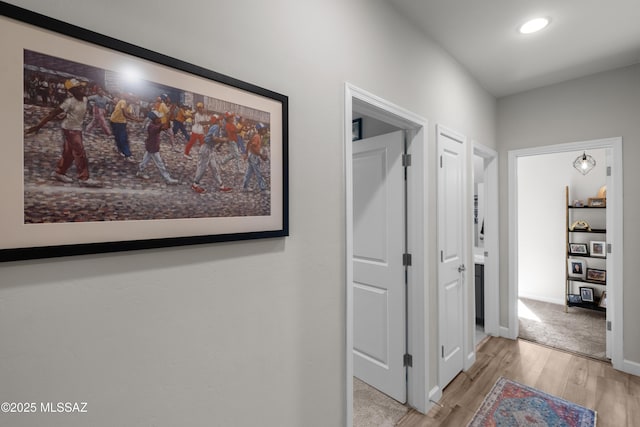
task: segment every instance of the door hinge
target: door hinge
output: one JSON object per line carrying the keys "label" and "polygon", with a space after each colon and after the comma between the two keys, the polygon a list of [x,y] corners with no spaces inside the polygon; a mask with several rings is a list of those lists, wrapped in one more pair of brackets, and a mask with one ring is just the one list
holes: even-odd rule
{"label": "door hinge", "polygon": [[443,359],[444,357],[444,346],[441,346],[441,353]]}
{"label": "door hinge", "polygon": [[411,166],[411,155],[409,154],[404,153],[402,156],[402,165],[403,167],[407,167]]}
{"label": "door hinge", "polygon": [[607,166],[606,172],[606,176],[611,176],[611,172],[612,172],[611,166]]}
{"label": "door hinge", "polygon": [[612,323],[611,321],[607,321],[607,329],[608,331],[612,331]]}
{"label": "door hinge", "polygon": [[408,367],[412,367],[412,355],[408,354],[404,354],[403,359],[403,366]]}
{"label": "door hinge", "polygon": [[441,257],[439,258],[441,258],[441,262],[445,261],[444,260],[443,253],[442,249],[440,253]]}
{"label": "door hinge", "polygon": [[440,159],[440,168],[444,167],[443,166],[443,157],[441,154]]}
{"label": "door hinge", "polygon": [[613,244],[609,243],[607,245],[607,253],[610,254],[612,253],[612,245]]}
{"label": "door hinge", "polygon": [[403,266],[411,266],[412,264],[412,255],[408,253],[404,253],[403,256]]}

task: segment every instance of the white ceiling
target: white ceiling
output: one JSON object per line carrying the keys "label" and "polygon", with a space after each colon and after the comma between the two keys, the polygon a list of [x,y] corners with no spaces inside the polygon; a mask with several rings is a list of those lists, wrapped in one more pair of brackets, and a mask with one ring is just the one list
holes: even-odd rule
{"label": "white ceiling", "polygon": [[[497,97],[508,95],[604,71],[631,65],[640,62],[640,0],[387,0],[446,50],[474,76],[486,90]],[[539,16],[551,17],[551,24],[541,32],[529,35],[520,35],[517,30],[518,26],[527,20]]]}

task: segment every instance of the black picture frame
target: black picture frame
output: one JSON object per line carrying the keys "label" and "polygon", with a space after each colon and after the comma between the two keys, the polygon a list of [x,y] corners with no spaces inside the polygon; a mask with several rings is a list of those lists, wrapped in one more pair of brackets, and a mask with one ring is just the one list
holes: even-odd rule
{"label": "black picture frame", "polygon": [[593,303],[595,302],[594,295],[594,289],[590,287],[581,287],[579,288],[580,292],[580,295],[583,302],[589,303]]}
{"label": "black picture frame", "polygon": [[352,119],[352,141],[362,140],[362,118]]}
{"label": "black picture frame", "polygon": [[602,283],[606,283],[606,270],[600,269],[591,268],[587,268],[586,273],[586,280],[596,282]]}
{"label": "black picture frame", "polygon": [[587,244],[583,243],[569,243],[569,254],[572,255],[583,255],[588,256],[589,254],[588,248]]}
{"label": "black picture frame", "polygon": [[[284,95],[229,76],[6,3],[0,1],[0,34],[11,39],[0,51],[7,65],[0,70],[1,84],[6,86],[5,94],[14,94],[17,98],[5,97],[2,113],[5,136],[13,140],[25,139],[19,152],[5,152],[5,160],[0,160],[0,177],[2,181],[4,202],[0,207],[3,223],[0,228],[0,262],[222,242],[284,237],[289,235],[288,116],[288,97]],[[114,220],[103,216],[90,206],[86,206],[88,220],[68,220],[60,214],[57,223],[44,218],[40,223],[27,223],[24,218],[37,210],[27,206],[27,168],[22,158],[27,149],[27,138],[44,138],[41,133],[27,135],[26,130],[46,114],[41,113],[37,119],[27,119],[26,91],[26,59],[30,53],[52,57],[50,64],[67,62],[116,74],[114,70],[104,65],[125,62],[142,67],[147,73],[143,80],[149,84],[178,91],[186,97],[188,92],[194,101],[198,97],[219,104],[239,107],[228,111],[231,116],[246,118],[243,111],[249,111],[253,118],[246,121],[255,133],[262,129],[257,123],[269,128],[259,144],[265,188],[259,188],[255,173],[251,178],[252,187],[245,195],[243,187],[233,191],[229,200],[247,198],[262,208],[240,206],[223,214],[212,208],[213,216],[192,216],[186,208],[176,214],[142,219],[130,217]],[[204,195],[192,192],[189,180],[194,175],[185,172],[178,189],[189,193],[188,202],[200,206],[226,194],[211,191]],[[75,183],[52,183],[47,173],[44,185],[58,185],[66,190],[81,193],[94,190],[80,186],[80,176]],[[41,130],[51,133],[60,146],[63,139],[58,131],[60,124],[52,120]],[[69,80],[83,77],[51,66],[45,73],[55,72]],[[103,187],[92,197],[109,201],[108,187]],[[163,203],[172,203],[173,186],[163,197]],[[38,105],[31,110],[47,112],[56,106]],[[63,51],[74,52],[70,57],[60,57],[61,45]],[[25,103],[24,110],[18,112],[14,106]],[[149,175],[157,173],[152,163],[149,167]],[[211,171],[207,171],[210,189],[212,184]],[[237,178],[243,179],[243,172],[239,166]],[[144,141],[139,141],[140,151],[144,153]],[[165,192],[164,182],[160,182],[160,191]],[[176,206],[183,206],[182,201],[175,200]],[[112,150],[113,162],[119,160]],[[269,118],[264,124],[258,117]],[[135,165],[117,164],[122,168]],[[92,155],[88,154],[90,171]],[[196,159],[188,167],[193,169]],[[211,115],[219,111],[210,109]]]}
{"label": "black picture frame", "polygon": [[568,302],[574,304],[583,302],[582,301],[582,299],[580,295],[574,294],[568,294]]}

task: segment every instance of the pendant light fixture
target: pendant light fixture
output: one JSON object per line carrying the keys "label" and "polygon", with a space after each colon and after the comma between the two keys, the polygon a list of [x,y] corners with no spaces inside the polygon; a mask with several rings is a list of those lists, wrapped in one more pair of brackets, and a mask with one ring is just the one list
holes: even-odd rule
{"label": "pendant light fixture", "polygon": [[578,156],[573,163],[574,168],[584,175],[591,171],[595,166],[596,162],[591,155],[586,155],[586,152],[583,152],[583,155]]}

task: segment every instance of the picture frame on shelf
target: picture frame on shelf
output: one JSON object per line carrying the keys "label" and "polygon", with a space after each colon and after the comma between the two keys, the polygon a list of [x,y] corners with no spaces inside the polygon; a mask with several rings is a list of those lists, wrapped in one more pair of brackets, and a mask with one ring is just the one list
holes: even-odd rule
{"label": "picture frame on shelf", "polygon": [[568,294],[568,302],[571,303],[581,303],[582,301],[581,296],[577,294]]}
{"label": "picture frame on shelf", "polygon": [[589,244],[589,252],[590,256],[595,257],[607,258],[606,257],[606,242],[604,241],[590,241]]}
{"label": "picture frame on shelf", "polygon": [[594,289],[590,287],[580,287],[580,295],[583,302],[591,303],[595,303],[594,296]]}
{"label": "picture frame on shelf", "polygon": [[352,121],[352,141],[362,140],[362,118],[357,118]]}
{"label": "picture frame on shelf", "polygon": [[589,253],[588,248],[586,243],[569,243],[569,254],[572,255],[585,255],[585,256],[589,255]]}
{"label": "picture frame on shelf", "polygon": [[586,273],[586,280],[597,282],[607,283],[606,282],[606,270],[590,268],[587,268]]}
{"label": "picture frame on shelf", "polygon": [[[13,42],[0,45],[5,64],[0,72],[3,97],[2,112],[5,136],[10,141],[0,159],[0,178],[5,184],[0,214],[3,220],[0,230],[0,262],[9,261],[280,237],[289,236],[288,155],[288,97],[256,85],[15,6],[0,1],[0,37]],[[216,146],[222,156],[234,157],[231,162],[219,162],[218,171],[208,169],[197,179],[198,149],[193,149],[191,158],[184,150],[189,140],[187,129],[179,127],[175,137],[161,134],[159,144],[166,171],[162,172],[149,163],[144,171],[138,162],[147,158],[145,121],[160,120],[161,104],[184,110],[194,117],[199,107],[207,117],[200,124],[204,127],[225,129],[225,123],[245,126],[245,148],[253,144],[254,167],[250,169],[244,161],[239,137],[233,144],[226,141]],[[89,95],[105,94],[114,106],[126,101],[125,107],[132,118],[125,123],[116,148],[107,126],[84,126],[82,130],[74,129],[73,143],[81,146],[86,158],[75,159],[63,148],[70,138],[63,122],[50,114],[63,107],[78,105],[85,123],[92,119]],[[57,85],[57,92],[41,92],[33,84],[39,81]],[[218,174],[223,183],[213,179]]]}
{"label": "picture frame on shelf", "polygon": [[606,198],[603,198],[598,197],[594,198],[588,198],[588,202],[587,202],[589,207],[606,207]]}
{"label": "picture frame on shelf", "polygon": [[573,278],[584,279],[586,272],[586,264],[583,260],[575,259],[568,259],[568,277]]}
{"label": "picture frame on shelf", "polygon": [[602,308],[606,308],[607,306],[607,292],[605,291],[603,291],[598,303],[598,307]]}

